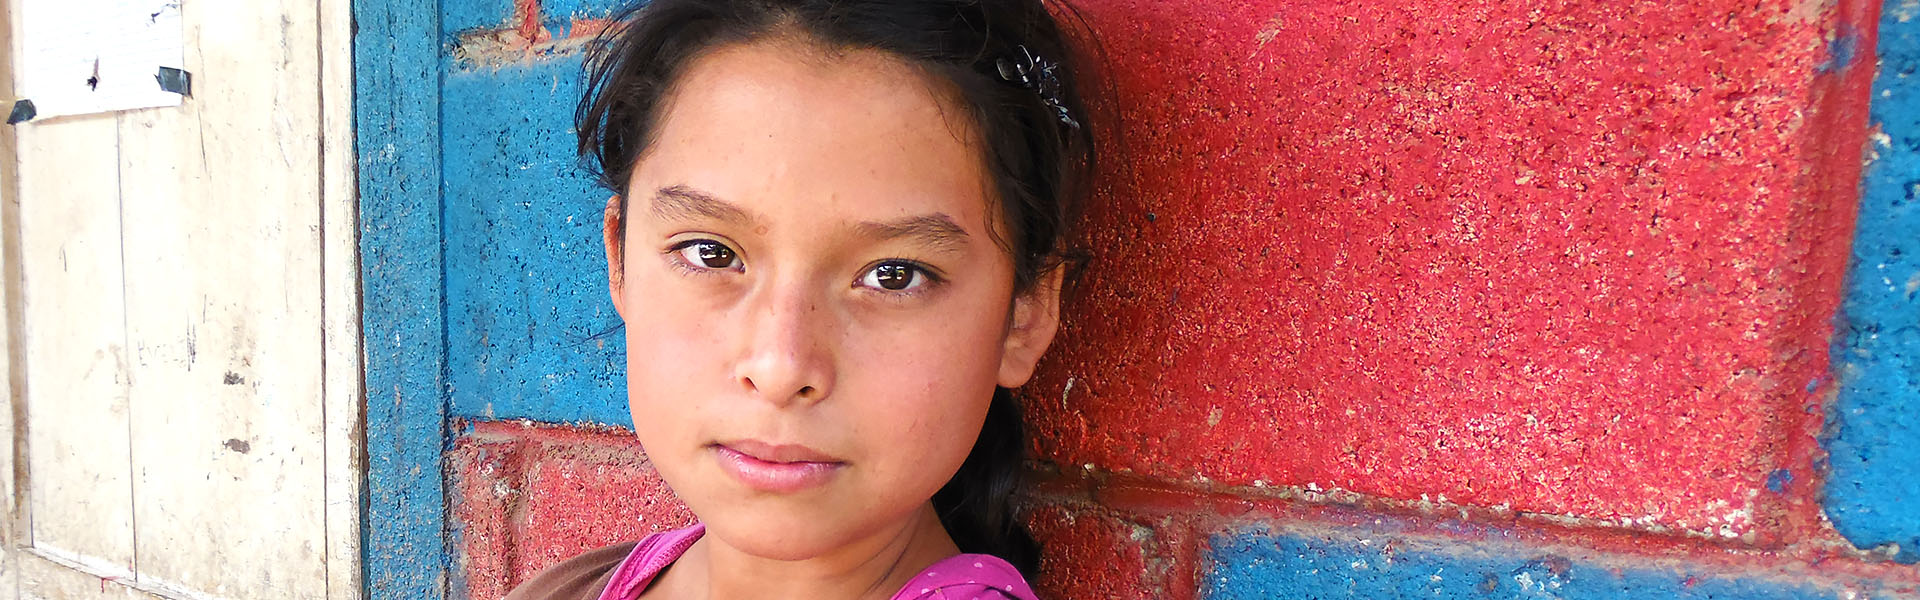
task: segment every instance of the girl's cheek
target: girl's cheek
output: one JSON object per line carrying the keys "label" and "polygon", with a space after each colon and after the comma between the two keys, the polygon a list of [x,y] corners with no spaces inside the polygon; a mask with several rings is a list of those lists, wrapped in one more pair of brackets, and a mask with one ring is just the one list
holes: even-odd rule
{"label": "girl's cheek", "polygon": [[627,350],[627,381],[634,410],[660,403],[667,398],[684,397],[691,386],[709,376],[723,359],[715,344],[716,322],[715,307],[710,303],[704,303],[688,290],[675,288],[676,282],[656,276],[636,279],[637,286],[630,288],[640,293],[628,295]]}

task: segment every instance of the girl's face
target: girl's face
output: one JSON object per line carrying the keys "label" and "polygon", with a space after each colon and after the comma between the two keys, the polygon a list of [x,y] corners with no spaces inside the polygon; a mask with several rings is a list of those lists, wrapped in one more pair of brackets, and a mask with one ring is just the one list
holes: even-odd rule
{"label": "girl's face", "polygon": [[887,54],[863,50],[829,53],[805,42],[777,39],[720,48],[690,62],[661,109],[656,139],[632,172],[623,245],[615,238],[621,216],[611,203],[607,226],[613,298],[626,325],[630,406],[637,435],[658,471],[720,541],[752,555],[788,560],[822,556],[837,548],[900,533],[963,462],[976,440],[995,387],[1025,383],[1057,327],[1058,275],[1015,298],[1011,258],[995,241],[989,178],[968,115],[935,80]]}

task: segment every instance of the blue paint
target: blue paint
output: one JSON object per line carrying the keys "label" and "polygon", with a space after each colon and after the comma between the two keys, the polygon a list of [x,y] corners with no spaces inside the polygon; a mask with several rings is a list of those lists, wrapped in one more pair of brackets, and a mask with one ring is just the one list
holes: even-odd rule
{"label": "blue paint", "polygon": [[1823,501],[1826,513],[1840,533],[1862,549],[1899,544],[1896,560],[1909,563],[1920,561],[1920,300],[1920,204],[1912,201],[1920,180],[1920,65],[1920,1],[1890,0],[1881,19],[1877,52],[1882,64],[1874,82],[1870,121],[1886,136],[1868,144],[1874,157],[1864,169],[1863,192],[1839,328],[1832,353],[1839,391],[1828,413],[1828,474]]}
{"label": "blue paint", "polygon": [[[1366,538],[1342,538],[1272,533],[1261,528],[1214,535],[1202,572],[1202,597],[1211,600],[1287,598],[1292,599],[1349,599],[1404,598],[1449,599],[1550,598],[1570,600],[1637,599],[1652,598],[1734,600],[1796,598],[1847,598],[1846,589],[1739,576],[1687,568],[1601,566],[1587,559],[1544,554],[1518,546],[1408,540],[1391,535]],[[1853,582],[1858,598],[1891,598],[1897,596],[1880,590],[1878,582]]]}
{"label": "blue paint", "polygon": [[1829,41],[1827,50],[1828,60],[1817,67],[1817,71],[1823,73],[1831,73],[1839,71],[1851,66],[1858,51],[1859,41],[1859,32],[1853,28],[1843,24],[1832,40]]}
{"label": "blue paint", "polygon": [[443,133],[446,210],[448,342],[452,411],[455,416],[630,425],[624,394],[624,338],[617,334],[589,339],[620,324],[608,296],[606,262],[601,234],[606,192],[598,189],[577,160],[570,118],[581,89],[579,60],[572,58],[463,71],[449,61],[442,99],[447,118]]}
{"label": "blue paint", "polygon": [[355,116],[360,204],[365,402],[366,495],[362,512],[365,597],[438,600],[446,596],[448,565],[440,461],[446,437],[444,309],[440,283],[442,276],[439,77],[436,10],[388,0],[357,0],[353,5],[356,32],[354,42]]}
{"label": "blue paint", "polygon": [[445,36],[472,29],[497,29],[506,27],[514,11],[513,0],[446,0],[441,3],[440,32]]}
{"label": "blue paint", "polygon": [[1768,491],[1776,493],[1783,493],[1788,485],[1792,483],[1793,477],[1791,471],[1784,469],[1774,469],[1768,476],[1765,482],[1765,486]]}

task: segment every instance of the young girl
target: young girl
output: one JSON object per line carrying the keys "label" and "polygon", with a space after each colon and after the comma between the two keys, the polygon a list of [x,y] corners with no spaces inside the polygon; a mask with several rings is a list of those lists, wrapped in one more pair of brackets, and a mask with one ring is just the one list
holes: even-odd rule
{"label": "young girl", "polygon": [[626,326],[630,407],[637,436],[654,466],[701,524],[584,554],[541,573],[509,595],[512,599],[757,598],[1034,598],[1023,576],[1036,568],[1036,546],[1010,508],[1025,449],[1019,410],[1008,390],[1026,382],[1057,328],[1065,234],[1092,159],[1088,123],[1068,66],[1069,49],[1041,0],[654,0],[623,17],[588,59],[589,85],[577,116],[581,152],[597,160],[603,183],[618,194],[607,204],[604,227],[612,298]]}

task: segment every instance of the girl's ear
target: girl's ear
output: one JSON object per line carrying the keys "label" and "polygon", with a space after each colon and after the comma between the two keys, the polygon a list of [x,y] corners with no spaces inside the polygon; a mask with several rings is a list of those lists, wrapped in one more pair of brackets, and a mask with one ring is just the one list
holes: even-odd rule
{"label": "girl's ear", "polygon": [[1039,278],[1028,292],[1015,298],[1010,317],[1011,323],[1004,344],[997,385],[1009,388],[1017,387],[1026,383],[1033,373],[1039,360],[1050,345],[1058,329],[1059,323],[1061,289],[1065,268],[1056,266]]}
{"label": "girl's ear", "polygon": [[603,239],[608,265],[609,289],[617,313],[626,321],[624,295],[624,241],[621,237],[623,232],[622,197],[614,194],[608,201],[604,210]]}

